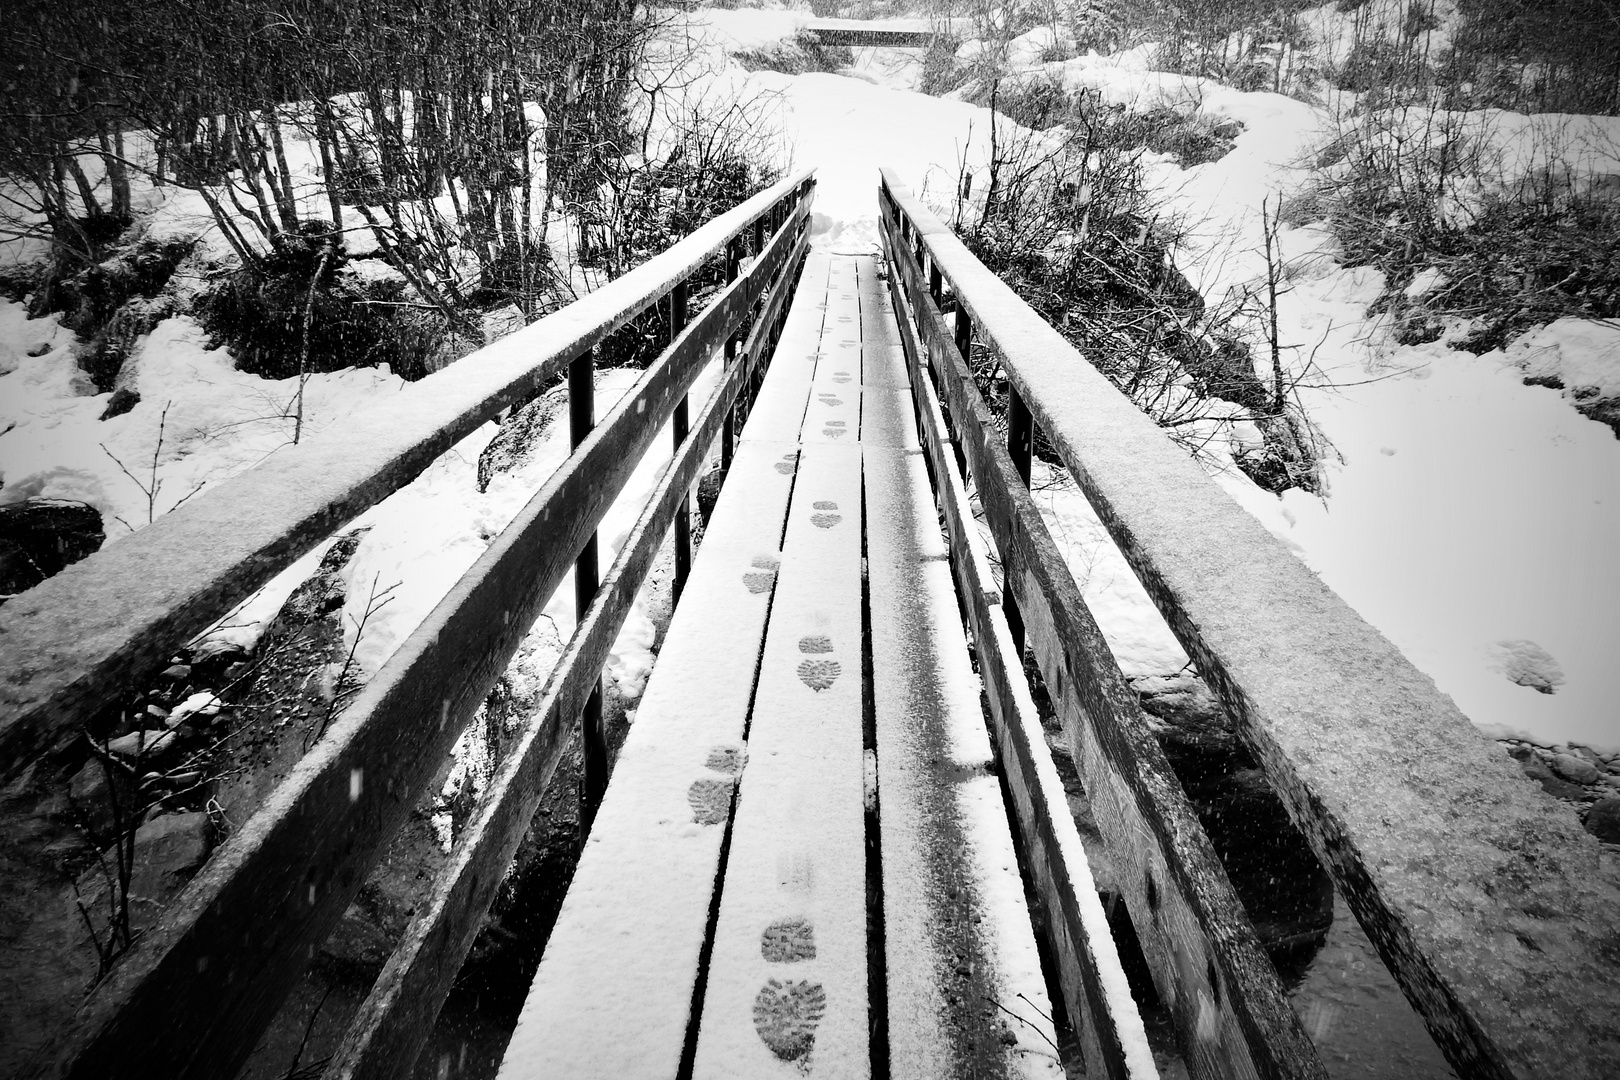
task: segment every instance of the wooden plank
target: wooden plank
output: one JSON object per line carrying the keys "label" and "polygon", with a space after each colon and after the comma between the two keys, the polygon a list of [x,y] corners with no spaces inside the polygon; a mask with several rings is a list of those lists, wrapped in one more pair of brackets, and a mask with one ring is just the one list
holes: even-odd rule
{"label": "wooden plank", "polygon": [[[887,291],[886,280],[877,260],[868,257],[857,260],[859,277],[858,292],[861,315],[862,339],[860,374],[862,393],[862,419],[861,440],[864,444],[919,449],[915,410],[903,347]],[[840,375],[835,373],[833,381],[838,384]]]}
{"label": "wooden plank", "polygon": [[869,423],[863,432],[874,708],[879,791],[890,1071],[893,1080],[927,1080],[948,1076],[1062,1077],[1044,979],[980,702],[980,684],[971,667],[943,537],[920,450],[882,449],[865,440],[870,433],[891,444],[902,434]]}
{"label": "wooden plank", "polygon": [[894,308],[888,293],[886,264],[874,259],[861,260],[858,293],[860,301],[863,348],[862,385],[868,388],[880,386],[900,388],[909,394],[910,382]]}
{"label": "wooden plank", "polygon": [[0,773],[8,781],[42,753],[77,735],[85,718],[129,680],[165,664],[166,658],[322,539],[405,484],[456,442],[561,371],[569,361],[630,320],[784,198],[809,192],[814,172],[805,169],[707,224],[653,260],[539,323],[509,337],[375,405],[353,422],[283,450],[232,481],[211,487],[150,526],[65,570],[0,607]]}
{"label": "wooden plank", "polygon": [[695,320],[527,505],[382,668],[331,730],[168,909],[164,923],[135,946],[91,995],[70,1027],[34,1066],[37,1073],[61,1076],[196,1076],[232,1075],[368,874],[386,843],[419,799],[456,737],[484,698],[680,397],[789,253],[792,222],[780,231],[766,253]]}
{"label": "wooden plank", "polygon": [[[977,532],[945,434],[939,403],[925,369],[910,321],[899,322],[912,369],[939,505],[944,512],[952,550],[952,567],[973,629],[980,669],[995,725],[999,757],[1025,842],[1024,860],[1047,914],[1042,930],[1047,933],[1071,1027],[1079,1035],[1087,1069],[1109,1076],[1156,1077],[1151,1054],[1146,1054],[1142,1023],[1122,974],[1115,945],[1091,877],[1090,868],[1071,816],[1019,664],[1009,672],[1008,658],[1018,656],[999,610],[999,596],[981,556],[974,549]],[[897,308],[905,310],[899,277],[889,280]]]}
{"label": "wooden plank", "polygon": [[1620,941],[1620,874],[1568,808],[1535,788],[1414,666],[1228,497],[1061,337],[1032,313],[886,172],[885,184],[978,323],[980,339],[998,352],[1035,417],[1198,668],[1227,707],[1274,787],[1452,1065],[1461,1075],[1606,1077],[1620,1057],[1620,969],[1596,943]]}
{"label": "wooden plank", "polygon": [[798,450],[792,443],[754,440],[740,445],[680,603],[501,1066],[502,1078],[567,1076],[674,1077],[681,1062],[736,773],[744,760],[745,725],[772,596],[781,524],[786,515]]}
{"label": "wooden plank", "polygon": [[1303,1077],[1326,1076],[1206,836],[1080,595],[1008,455],[937,308],[924,296],[920,269],[907,258],[898,267],[925,346],[938,373],[1001,555],[1004,585],[1016,595],[1035,656],[1061,715],[1113,865],[1121,868],[1119,883],[1161,996],[1172,1011],[1183,1056],[1195,1077]]}
{"label": "wooden plank", "polygon": [[537,707],[483,798],[478,815],[463,831],[450,862],[441,871],[423,909],[413,919],[348,1030],[342,1046],[322,1074],[329,1080],[407,1076],[428,1039],[441,1008],[549,783],[569,730],[593,691],[609,653],[679,509],[742,386],[747,369],[735,364],[725,375],[700,414],[691,435],[657,485],[553,671]]}
{"label": "wooden plank", "polygon": [[796,482],[748,737],[748,763],[742,774],[695,1057],[694,1078],[797,1076],[808,1070],[818,1077],[865,1077],[870,1068],[865,848],[861,580],[861,450],[853,444],[805,446]]}
{"label": "wooden plank", "polygon": [[772,360],[771,370],[751,408],[740,438],[774,441],[791,436],[802,424],[809,396],[809,390],[821,345],[824,310],[818,306],[823,302],[830,265],[829,257],[813,252],[809,257],[792,300],[778,345]]}
{"label": "wooden plank", "polygon": [[812,380],[809,398],[798,437],[804,444],[834,442],[854,443],[859,436],[862,410],[860,385],[852,380],[841,383],[835,382],[830,378]]}

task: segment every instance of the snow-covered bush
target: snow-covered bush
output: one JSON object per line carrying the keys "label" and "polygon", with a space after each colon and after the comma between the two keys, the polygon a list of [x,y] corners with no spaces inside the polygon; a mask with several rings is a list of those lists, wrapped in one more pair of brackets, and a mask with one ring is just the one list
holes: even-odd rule
{"label": "snow-covered bush", "polygon": [[[1318,488],[1314,437],[1281,372],[1273,384],[1259,379],[1249,339],[1256,300],[1248,296],[1210,306],[1176,266],[1174,253],[1184,240],[1182,223],[1160,205],[1146,178],[1149,134],[1141,116],[1105,105],[1094,93],[1066,97],[1060,123],[1038,133],[998,119],[988,170],[982,180],[964,169],[957,183],[952,223],[970,250],[1081,351],[1084,356],[1183,446],[1195,454],[1236,422],[1251,423],[1260,435],[1235,462],[1260,485],[1274,491]],[[997,413],[1005,408],[1006,387],[994,356],[978,351],[970,358],[982,393]],[[1036,452],[1054,462],[1050,449],[1037,440]]]}
{"label": "snow-covered bush", "polygon": [[[1331,224],[1349,265],[1374,265],[1386,274],[1387,290],[1375,307],[1392,313],[1396,340],[1410,344],[1437,340],[1450,322],[1462,324],[1450,338],[1459,346],[1479,353],[1504,346],[1513,335],[1568,315],[1605,319],[1620,315],[1620,194],[1607,176],[1620,173],[1620,147],[1609,128],[1596,121],[1558,125],[1556,119],[1428,109],[1373,110],[1340,118],[1339,129],[1319,153],[1317,175],[1285,205],[1285,219],[1298,224],[1321,219]],[[1413,280],[1432,271],[1433,279],[1414,289]]]}

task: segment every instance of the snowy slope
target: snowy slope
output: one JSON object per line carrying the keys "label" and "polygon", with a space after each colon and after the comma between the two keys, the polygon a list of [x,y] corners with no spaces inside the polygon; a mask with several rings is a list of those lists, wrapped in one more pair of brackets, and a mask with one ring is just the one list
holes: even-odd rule
{"label": "snowy slope", "polygon": [[[1613,702],[1611,667],[1620,650],[1620,443],[1607,428],[1579,415],[1553,390],[1523,385],[1519,360],[1534,368],[1556,347],[1556,364],[1595,386],[1620,381],[1617,340],[1588,324],[1537,334],[1504,353],[1477,357],[1432,346],[1395,346],[1366,309],[1383,285],[1376,271],[1340,268],[1326,232],[1310,228],[1282,232],[1293,289],[1281,299],[1282,338],[1302,345],[1292,363],[1316,363],[1302,401],[1340,453],[1329,465],[1325,500],[1294,491],[1279,500],[1228,469],[1217,480],[1440,685],[1486,732],[1519,732],[1544,744],[1570,741],[1620,749],[1620,706]],[[1178,264],[1210,299],[1258,280],[1264,264],[1260,230],[1261,202],[1300,183],[1303,163],[1328,126],[1328,112],[1278,94],[1240,92],[1213,82],[1152,71],[1147,50],[1036,65],[1034,49],[1013,50],[1028,65],[1130,107],[1193,107],[1244,123],[1232,154],[1186,171],[1161,160],[1151,173],[1166,199],[1198,225]],[[868,250],[873,238],[875,172],[880,164],[895,166],[918,191],[948,191],[961,161],[982,169],[990,117],[986,110],[909,91],[916,67],[879,61],[876,50],[858,50],[848,74],[753,75],[784,95],[797,164],[818,165],[817,225],[823,246]],[[1071,564],[1128,674],[1174,671],[1185,660],[1082,499],[1055,489],[1040,494],[1057,534],[1068,539]],[[1578,132],[1575,144],[1599,169],[1620,125],[1608,118],[1526,117],[1494,112],[1488,118],[1498,154],[1497,182],[1508,183],[1538,162],[1552,132]],[[1517,658],[1544,653],[1557,665],[1552,695],[1509,680]],[[704,15],[717,39],[745,25],[743,14],[711,10]],[[1327,29],[1341,30],[1330,5],[1313,16]],[[757,37],[757,12],[745,26]]]}

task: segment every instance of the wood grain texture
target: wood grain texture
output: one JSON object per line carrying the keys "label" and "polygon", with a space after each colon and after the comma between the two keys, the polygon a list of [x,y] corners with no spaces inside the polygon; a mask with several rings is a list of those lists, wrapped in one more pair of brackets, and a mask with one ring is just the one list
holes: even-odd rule
{"label": "wood grain texture", "polygon": [[809,209],[801,202],[762,257],[695,319],[535,496],[384,666],[327,735],[166,911],[163,922],[122,959],[33,1071],[54,1076],[206,1077],[232,1075],[373,867],[384,845],[417,802],[455,739],[487,693],[679,399],[791,252],[794,228]]}
{"label": "wood grain texture", "polygon": [[[1086,791],[1115,865],[1129,867],[1120,882],[1160,994],[1172,1010],[1183,1055],[1195,1076],[1321,1077],[1326,1073],[1295,1016],[1205,834],[1082,599],[971,379],[949,328],[923,289],[919,267],[903,257],[896,273],[921,332],[920,344],[949,406],[1001,556],[1005,589],[1017,597],[1034,653],[1065,726]],[[1012,671],[1022,680],[1021,662]]]}
{"label": "wood grain texture", "polygon": [[977,322],[980,340],[1001,358],[1020,394],[1177,636],[1236,721],[1250,749],[1453,1067],[1462,1075],[1497,1078],[1557,1075],[1592,1080],[1612,1074],[1620,1044],[1620,873],[1567,807],[1541,792],[1391,645],[1219,489],[1144,416],[886,173],[885,189]]}
{"label": "wood grain texture", "polygon": [[[995,742],[1019,827],[1022,857],[1046,914],[1041,927],[1047,936],[1072,1030],[1080,1037],[1086,1068],[1110,1077],[1129,1077],[1120,1025],[1140,1030],[1141,1021],[1129,996],[1108,995],[1098,977],[1098,952],[1118,957],[1107,925],[1086,925],[1075,891],[1076,878],[1089,881],[1089,871],[1071,870],[1069,853],[1055,831],[1069,812],[1061,791],[1049,792],[1040,782],[1034,754],[1047,752],[1045,746],[1030,746],[1029,732],[1040,727],[1022,680],[1022,668],[999,613],[1001,595],[975,542],[976,528],[923,350],[912,321],[914,310],[906,297],[905,267],[896,267],[891,257],[890,288],[918,405],[919,429],[952,549],[952,566],[973,632],[979,666],[994,722]],[[891,231],[885,231],[889,253],[896,250]]]}

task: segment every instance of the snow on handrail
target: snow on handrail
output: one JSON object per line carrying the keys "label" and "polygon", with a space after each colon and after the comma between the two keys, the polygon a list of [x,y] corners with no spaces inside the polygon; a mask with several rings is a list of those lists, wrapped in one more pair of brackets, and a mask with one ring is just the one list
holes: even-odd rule
{"label": "snow on handrail", "polygon": [[714,254],[811,182],[814,169],[803,169],[710,222],[650,261],[561,310],[410,386],[350,424],[279,451],[239,477],[209,489],[135,535],[106,548],[7,603],[0,613],[0,780],[9,780],[45,751],[76,734],[87,713],[101,706],[110,691],[165,658],[325,537],[414,478],[443,452],[508,406],[522,400],[577,357],[661,298]]}
{"label": "snow on handrail", "polygon": [[998,355],[1015,387],[1200,671],[1224,703],[1294,819],[1459,1075],[1610,1077],[1620,1047],[1620,873],[1569,809],[1530,783],[1420,671],[1223,491],[1075,349],[974,256],[887,168],[881,189],[972,320],[978,339]]}

